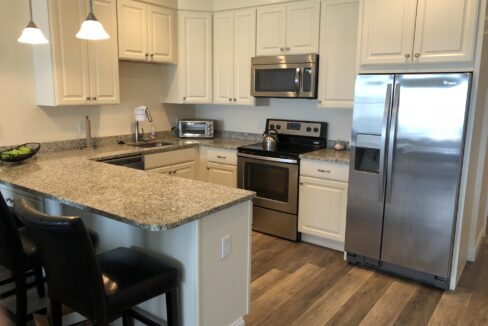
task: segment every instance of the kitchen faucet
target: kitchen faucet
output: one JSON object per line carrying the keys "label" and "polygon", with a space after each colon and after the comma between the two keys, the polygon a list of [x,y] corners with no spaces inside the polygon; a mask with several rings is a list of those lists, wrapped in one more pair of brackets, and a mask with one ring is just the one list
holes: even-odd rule
{"label": "kitchen faucet", "polygon": [[[144,139],[144,132],[140,133],[139,130],[139,122],[146,121],[153,122],[153,119],[148,107],[142,106],[138,106],[140,107],[135,108],[134,112],[135,120],[135,141],[136,143],[140,141],[146,141],[146,139]],[[140,139],[141,137],[142,135],[142,139]]]}

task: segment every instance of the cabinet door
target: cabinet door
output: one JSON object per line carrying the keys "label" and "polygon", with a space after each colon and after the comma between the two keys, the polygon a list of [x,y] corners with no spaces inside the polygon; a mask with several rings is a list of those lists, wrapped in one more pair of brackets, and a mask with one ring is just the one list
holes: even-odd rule
{"label": "cabinet door", "polygon": [[105,29],[110,36],[110,39],[97,42],[88,42],[89,55],[90,77],[90,94],[92,103],[101,104],[119,103],[119,69],[117,39],[117,28],[116,5],[115,0],[93,0],[93,8],[97,18],[103,25]]}
{"label": "cabinet door", "polygon": [[256,55],[260,56],[284,54],[286,37],[286,6],[276,6],[262,7],[257,9],[257,42]]}
{"label": "cabinet door", "polygon": [[306,2],[298,2],[288,5],[287,10],[286,37],[286,44],[285,48],[286,54],[295,54],[318,53],[319,47],[320,3],[320,1],[308,1]]}
{"label": "cabinet door", "polygon": [[144,61],[148,59],[147,10],[147,6],[143,3],[131,0],[118,0],[118,27],[119,49],[119,58],[122,59]]}
{"label": "cabinet door", "polygon": [[322,4],[320,55],[319,92],[318,98],[319,106],[323,107],[340,108],[352,108],[353,104],[356,70],[357,30],[359,10],[359,0],[353,0],[345,1],[343,0],[326,0]]}
{"label": "cabinet door", "polygon": [[57,104],[62,105],[85,104],[89,95],[89,80],[88,57],[87,41],[82,41],[74,36],[79,30],[80,24],[86,17],[83,2],[76,0],[58,0],[53,2],[53,7],[54,32],[55,38],[52,45],[55,50],[55,61],[57,100]]}
{"label": "cabinet door", "polygon": [[360,52],[359,57],[360,65],[378,65],[401,64],[407,64],[412,62],[412,58],[417,0],[364,0],[361,5]]}
{"label": "cabinet door", "polygon": [[228,165],[209,162],[207,164],[207,179],[206,177],[207,182],[231,187],[237,187],[237,166]]}
{"label": "cabinet door", "polygon": [[418,4],[414,51],[414,63],[438,63],[461,62],[470,62],[473,60],[475,39],[476,33],[477,12],[478,0],[419,0]]}
{"label": "cabinet door", "polygon": [[304,177],[300,177],[299,199],[299,231],[306,234],[309,234],[336,241],[344,242],[348,185],[347,183]]}
{"label": "cabinet door", "polygon": [[[213,59],[214,61],[214,81],[213,88],[214,94],[213,99],[214,103],[223,104],[228,104],[232,103],[233,99],[234,62],[234,12],[226,12],[222,13],[214,14],[214,27],[213,31],[214,35],[213,39],[214,43]],[[250,68],[249,66],[248,74],[250,74]]]}
{"label": "cabinet door", "polygon": [[255,56],[256,52],[256,12],[255,8],[250,10],[243,10],[235,12],[234,19],[234,95],[234,104],[250,105],[254,105],[254,97],[251,96],[251,73],[251,58]]}
{"label": "cabinet door", "polygon": [[146,170],[153,173],[164,174],[171,175],[173,171],[173,166],[171,165],[166,166],[160,167],[158,168]]}
{"label": "cabinet door", "polygon": [[181,43],[181,54],[179,62],[179,69],[181,69],[181,85],[183,101],[186,103],[212,103],[212,15],[207,13],[195,12],[188,12],[184,11],[179,13],[179,31],[180,35],[179,40]]}
{"label": "cabinet door", "polygon": [[175,53],[174,46],[176,14],[174,10],[148,5],[148,32],[149,52],[150,60],[154,62],[161,62],[166,63],[175,61]]}
{"label": "cabinet door", "polygon": [[173,175],[184,178],[190,179],[194,179],[195,175],[195,171],[194,162],[187,162],[179,164],[173,166]]}

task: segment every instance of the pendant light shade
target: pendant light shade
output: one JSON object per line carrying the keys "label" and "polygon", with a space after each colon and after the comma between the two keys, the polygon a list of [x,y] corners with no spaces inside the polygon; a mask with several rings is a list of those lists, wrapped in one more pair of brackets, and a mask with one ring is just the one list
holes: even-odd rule
{"label": "pendant light shade", "polygon": [[36,25],[33,21],[32,6],[32,0],[29,0],[30,20],[28,24],[24,30],[23,29],[21,36],[16,40],[20,43],[33,44],[46,44],[50,42],[46,39],[46,38],[42,32]]}
{"label": "pendant light shade", "polygon": [[79,31],[75,36],[80,39],[91,40],[102,40],[109,39],[110,37],[103,27],[103,25],[98,21],[93,13],[92,0],[89,0],[89,13],[85,21],[83,22]]}

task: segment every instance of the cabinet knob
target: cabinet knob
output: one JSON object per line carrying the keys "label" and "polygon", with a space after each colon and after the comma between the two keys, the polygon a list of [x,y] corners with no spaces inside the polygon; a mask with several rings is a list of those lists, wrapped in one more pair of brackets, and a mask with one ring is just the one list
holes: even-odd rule
{"label": "cabinet knob", "polygon": [[300,185],[304,185],[304,183],[302,182],[299,183]]}
{"label": "cabinet knob", "polygon": [[318,104],[322,104],[322,100],[318,100],[318,102],[317,100]]}
{"label": "cabinet knob", "polygon": [[286,51],[290,51],[290,47],[286,47],[285,49]]}
{"label": "cabinet knob", "polygon": [[284,50],[283,46],[282,48],[281,46],[280,51],[283,52]]}
{"label": "cabinet knob", "polygon": [[153,58],[154,56],[154,54],[150,54],[150,57]]}
{"label": "cabinet knob", "polygon": [[210,168],[208,167],[205,169],[210,170]]}
{"label": "cabinet knob", "polygon": [[90,97],[86,97],[86,99],[88,102],[91,98]]}
{"label": "cabinet knob", "polygon": [[232,100],[235,102],[238,100],[235,98]]}
{"label": "cabinet knob", "polygon": [[419,58],[420,57],[420,53],[416,53],[415,56],[415,58]]}
{"label": "cabinet knob", "polygon": [[227,99],[230,101],[228,102],[232,102],[232,98]]}
{"label": "cabinet knob", "polygon": [[92,97],[91,99],[93,100],[97,100],[97,97]]}
{"label": "cabinet knob", "polygon": [[186,97],[183,97],[183,101],[186,101]]}
{"label": "cabinet knob", "polygon": [[409,59],[411,55],[407,53],[406,55],[405,53],[405,58],[408,59]]}

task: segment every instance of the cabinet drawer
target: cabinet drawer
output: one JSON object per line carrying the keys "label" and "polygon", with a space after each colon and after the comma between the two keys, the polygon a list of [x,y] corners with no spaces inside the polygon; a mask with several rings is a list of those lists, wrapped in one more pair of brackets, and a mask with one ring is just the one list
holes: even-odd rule
{"label": "cabinet drawer", "polygon": [[210,162],[232,165],[237,165],[237,152],[233,150],[218,149],[212,148],[208,148],[207,151],[207,160]]}
{"label": "cabinet drawer", "polygon": [[185,162],[194,161],[196,157],[196,152],[194,148],[187,148],[189,149],[178,150],[167,152],[159,153],[155,154],[145,155],[144,160],[145,171],[146,170],[152,169],[165,166],[172,165]]}
{"label": "cabinet drawer", "polygon": [[306,176],[310,177],[323,179],[336,180],[340,181],[347,182],[349,177],[349,166],[344,164],[339,164],[329,163],[318,161],[302,160],[300,164],[301,171],[300,174],[302,176]]}

